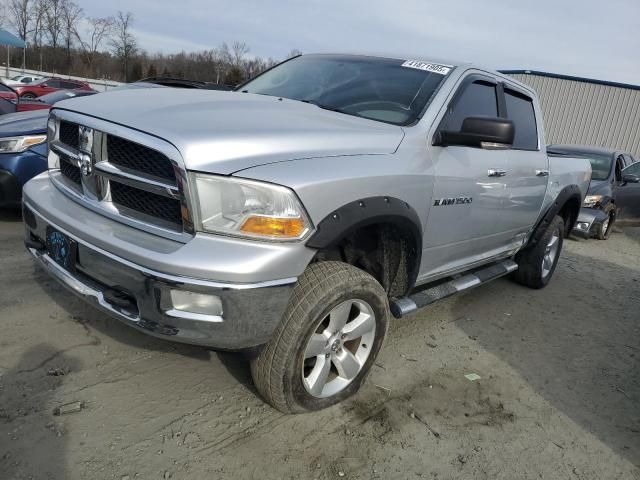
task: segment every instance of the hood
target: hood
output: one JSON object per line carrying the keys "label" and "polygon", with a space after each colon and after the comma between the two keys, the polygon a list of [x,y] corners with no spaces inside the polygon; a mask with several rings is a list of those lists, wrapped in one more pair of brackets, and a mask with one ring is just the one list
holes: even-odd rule
{"label": "hood", "polygon": [[222,174],[226,174],[267,163],[307,158],[346,155],[387,154],[395,152],[404,135],[403,128],[375,121],[324,110],[312,104],[268,96],[231,92],[165,88],[112,91],[88,97],[65,100],[56,104],[54,108],[74,111],[137,129],[169,141],[181,152],[188,169]]}
{"label": "hood", "polygon": [[609,180],[592,180],[590,183],[587,194],[590,195],[594,195],[598,194],[600,195],[611,196],[612,189],[611,184]]}
{"label": "hood", "polygon": [[36,110],[32,111],[7,114],[0,116],[0,137],[8,137],[35,134],[46,133],[49,110]]}

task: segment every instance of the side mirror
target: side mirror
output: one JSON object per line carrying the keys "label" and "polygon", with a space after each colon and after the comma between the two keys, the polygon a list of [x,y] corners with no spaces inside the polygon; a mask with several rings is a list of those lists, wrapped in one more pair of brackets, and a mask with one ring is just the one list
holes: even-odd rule
{"label": "side mirror", "polygon": [[633,174],[626,174],[622,176],[623,184],[623,185],[629,183],[640,183],[640,176]]}
{"label": "side mirror", "polygon": [[438,146],[467,146],[491,149],[503,149],[510,148],[513,143],[515,132],[515,128],[513,122],[507,119],[495,117],[466,117],[463,122],[460,132],[441,130],[435,134],[433,145]]}

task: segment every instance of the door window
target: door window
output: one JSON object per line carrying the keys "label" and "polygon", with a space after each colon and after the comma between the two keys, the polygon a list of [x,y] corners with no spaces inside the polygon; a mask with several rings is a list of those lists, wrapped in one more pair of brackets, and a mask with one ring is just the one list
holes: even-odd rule
{"label": "door window", "polygon": [[640,175],[640,161],[634,163],[625,169],[624,170],[624,174],[627,174]]}
{"label": "door window", "polygon": [[508,118],[513,121],[515,130],[514,140],[512,148],[516,149],[533,150],[538,150],[538,136],[534,109],[532,100],[524,95],[509,89],[505,89],[505,97],[507,113]]}
{"label": "door window", "polygon": [[74,89],[79,88],[79,85],[74,82],[68,81],[62,81],[61,84],[62,84],[62,88],[69,89]]}
{"label": "door window", "polygon": [[50,80],[46,82],[46,84],[47,86],[53,88],[61,88],[61,82],[57,80]]}
{"label": "door window", "polygon": [[466,86],[463,91],[457,98],[444,123],[444,129],[452,131],[460,131],[465,118],[476,116],[498,117],[498,106],[496,92],[496,86],[488,82],[478,80]]}

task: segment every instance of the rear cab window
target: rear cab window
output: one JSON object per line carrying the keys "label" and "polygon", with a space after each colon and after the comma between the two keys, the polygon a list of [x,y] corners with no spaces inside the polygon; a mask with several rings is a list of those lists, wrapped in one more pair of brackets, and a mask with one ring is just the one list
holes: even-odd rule
{"label": "rear cab window", "polygon": [[513,121],[515,130],[514,141],[512,147],[513,149],[530,150],[538,150],[538,133],[533,100],[529,97],[519,92],[507,87],[504,88],[507,118]]}

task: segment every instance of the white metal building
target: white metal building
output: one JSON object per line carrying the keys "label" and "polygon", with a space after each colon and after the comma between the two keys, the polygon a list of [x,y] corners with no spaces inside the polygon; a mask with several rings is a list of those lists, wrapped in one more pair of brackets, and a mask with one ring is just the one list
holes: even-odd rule
{"label": "white metal building", "polygon": [[612,148],[628,152],[640,159],[640,86],[617,83],[528,70],[507,70],[501,72],[512,76],[533,88],[539,96],[544,116],[547,144],[581,144]]}

